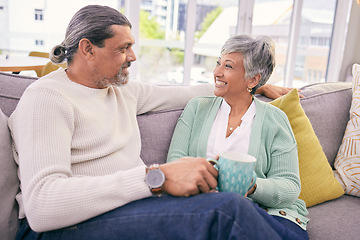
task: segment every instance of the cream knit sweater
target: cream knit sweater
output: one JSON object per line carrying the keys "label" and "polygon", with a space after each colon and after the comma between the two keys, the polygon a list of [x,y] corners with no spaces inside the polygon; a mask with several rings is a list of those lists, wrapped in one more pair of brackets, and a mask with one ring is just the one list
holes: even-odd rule
{"label": "cream knit sweater", "polygon": [[38,80],[28,87],[18,104],[16,109],[9,119],[9,125],[14,142],[14,151],[19,155],[14,157],[19,166],[19,177],[21,181],[21,192],[17,195],[20,211],[19,218],[26,217],[32,229],[39,232],[52,230],[70,226],[91,218],[135,200],[147,197],[152,195],[144,181],[145,173],[145,166],[140,158],[141,142],[136,115],[151,111],[183,107],[194,95],[211,95],[213,87],[209,85],[201,85],[189,87],[162,87],[131,81],[125,86],[100,89],[89,88],[71,81],[62,68]]}

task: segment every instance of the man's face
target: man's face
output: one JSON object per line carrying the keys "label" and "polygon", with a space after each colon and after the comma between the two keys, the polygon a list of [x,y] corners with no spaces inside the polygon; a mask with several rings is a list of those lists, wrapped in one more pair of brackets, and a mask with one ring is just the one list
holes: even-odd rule
{"label": "man's face", "polygon": [[112,37],[104,41],[104,47],[101,48],[94,46],[94,51],[96,51],[95,58],[95,63],[93,75],[93,80],[98,88],[104,88],[110,85],[120,86],[125,84],[128,82],[129,74],[128,67],[130,67],[131,63],[137,59],[132,49],[132,47],[135,42],[130,30],[128,26],[113,25],[111,27],[115,35]]}

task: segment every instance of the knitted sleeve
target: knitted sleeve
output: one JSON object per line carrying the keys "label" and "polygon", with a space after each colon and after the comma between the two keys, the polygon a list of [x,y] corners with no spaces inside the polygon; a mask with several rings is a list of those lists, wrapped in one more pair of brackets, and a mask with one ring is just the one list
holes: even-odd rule
{"label": "knitted sleeve", "polygon": [[176,109],[180,108],[184,108],[189,101],[193,98],[197,96],[213,96],[213,88],[214,88],[212,84],[205,84],[190,86],[161,86],[150,84],[145,84],[140,82],[134,81],[130,81],[126,87],[129,88],[128,93],[132,93],[133,101],[137,103],[137,114],[141,114],[152,111],[158,111]]}
{"label": "knitted sleeve", "polygon": [[267,113],[264,117],[263,127],[261,128],[262,134],[259,142],[251,142],[251,144],[260,144],[259,152],[257,156],[257,165],[256,172],[258,175],[256,192],[248,197],[265,206],[274,208],[287,207],[291,206],[298,198],[300,191],[300,184],[297,149],[296,142],[289,122],[285,114],[279,110],[271,107],[267,109]]}

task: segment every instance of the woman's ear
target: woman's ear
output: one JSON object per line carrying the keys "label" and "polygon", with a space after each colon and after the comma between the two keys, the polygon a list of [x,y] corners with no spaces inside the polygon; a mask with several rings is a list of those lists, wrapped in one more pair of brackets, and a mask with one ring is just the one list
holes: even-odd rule
{"label": "woman's ear", "polygon": [[258,85],[259,82],[261,78],[261,74],[259,73],[257,73],[254,77],[250,79],[249,86],[251,88],[253,88]]}
{"label": "woman's ear", "polygon": [[84,57],[88,59],[92,59],[93,57],[93,45],[88,39],[84,38],[79,41],[79,51]]}

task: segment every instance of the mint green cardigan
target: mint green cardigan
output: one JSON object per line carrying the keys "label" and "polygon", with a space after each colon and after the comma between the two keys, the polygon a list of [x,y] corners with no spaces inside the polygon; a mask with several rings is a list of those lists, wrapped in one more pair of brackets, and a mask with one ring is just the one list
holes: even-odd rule
{"label": "mint green cardigan", "polygon": [[[263,208],[266,209],[269,214],[283,217],[297,224],[305,230],[308,220],[305,216],[308,214],[304,201],[298,199],[301,187],[300,183],[298,157],[296,141],[289,121],[285,113],[276,107],[254,98],[256,106],[256,113],[251,131],[250,142],[248,153],[257,159],[255,170],[257,177],[257,187],[255,192],[247,198],[258,204]],[[191,100],[186,107],[179,119],[176,126],[168,153],[168,162],[185,156],[206,157],[207,144],[212,125],[223,99],[218,97],[198,97]]]}

